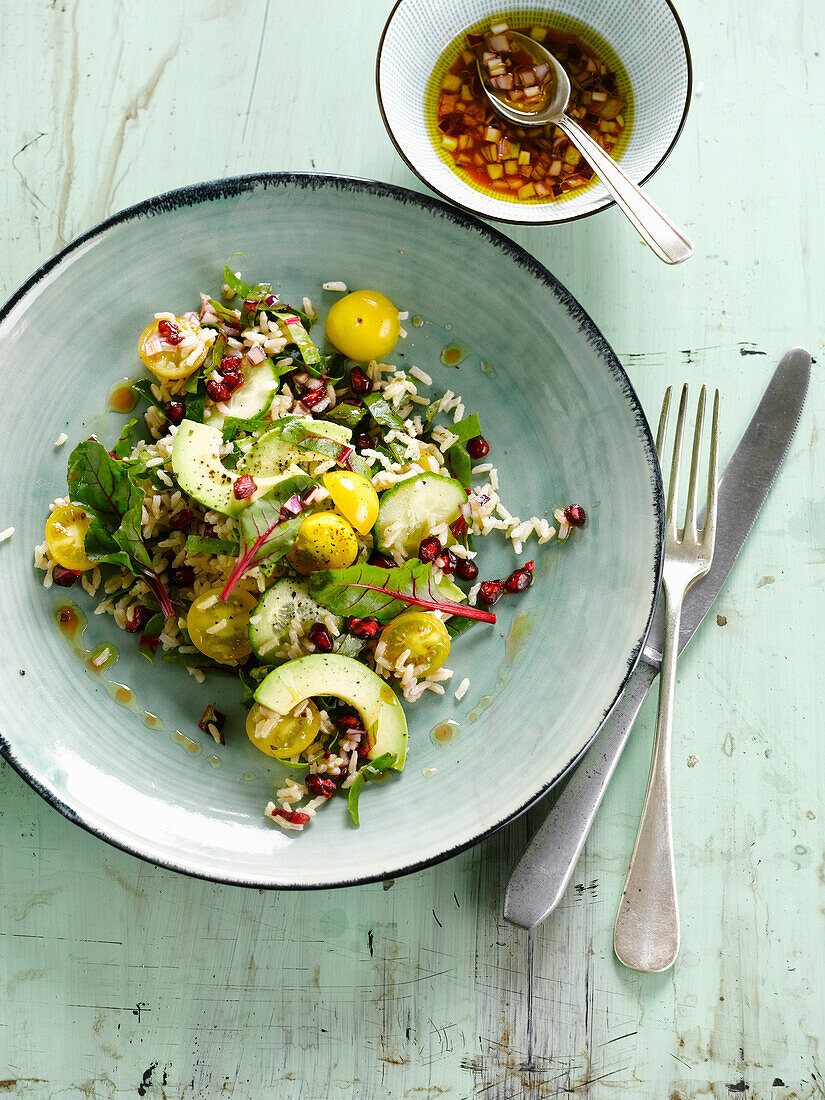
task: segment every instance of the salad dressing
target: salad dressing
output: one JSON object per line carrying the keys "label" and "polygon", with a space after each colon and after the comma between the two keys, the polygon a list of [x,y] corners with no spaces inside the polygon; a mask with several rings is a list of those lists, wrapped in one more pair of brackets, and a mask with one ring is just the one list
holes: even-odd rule
{"label": "salad dressing", "polygon": [[447,346],[441,353],[441,361],[445,366],[456,367],[466,356],[466,349],[456,343]]}
{"label": "salad dressing", "polygon": [[133,410],[137,404],[138,396],[132,387],[131,380],[126,379],[117,384],[109,393],[107,404],[110,410],[123,414],[127,414]]}
{"label": "salad dressing", "polygon": [[171,740],[180,745],[191,755],[198,755],[201,751],[201,745],[197,742],[193,740],[179,730],[170,731],[170,736]]}
{"label": "salad dressing", "polygon": [[430,736],[433,743],[440,745],[446,744],[456,736],[460,731],[460,724],[456,721],[450,719],[438,724],[432,728]]}

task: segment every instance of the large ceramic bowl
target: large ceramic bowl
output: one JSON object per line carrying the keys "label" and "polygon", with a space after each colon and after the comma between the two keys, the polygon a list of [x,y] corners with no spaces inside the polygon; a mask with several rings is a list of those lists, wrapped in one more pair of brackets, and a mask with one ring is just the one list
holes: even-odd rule
{"label": "large ceramic bowl", "polygon": [[[21,776],[65,815],[111,843],[161,865],[224,882],[270,887],[324,886],[396,875],[454,853],[516,816],[559,777],[589,742],[621,690],[645,639],[659,577],[661,546],[660,480],[645,418],[615,355],[583,309],[541,265],[497,232],[437,201],[378,183],[309,175],[273,175],[216,182],[172,192],[125,211],[81,237],[32,276],[0,314],[0,359],[5,409],[0,527],[14,525],[14,537],[0,545],[1,696],[0,746]],[[326,280],[379,289],[423,321],[399,346],[399,362],[433,373],[435,388],[459,390],[481,417],[510,510],[525,517],[573,500],[586,506],[590,522],[567,544],[528,549],[536,564],[536,584],[521,597],[500,601],[496,628],[475,627],[456,642],[450,660],[457,684],[468,675],[471,688],[459,704],[451,693],[407,707],[412,741],[404,775],[368,787],[361,803],[361,828],[351,827],[343,800],[335,799],[303,834],[286,835],[262,816],[282,767],[256,750],[246,738],[236,684],[220,674],[198,686],[182,669],[138,656],[134,637],[120,632],[108,616],[89,614],[82,648],[114,643],[121,656],[106,676],[93,673],[55,626],[56,609],[70,597],[89,613],[94,603],[75,589],[45,591],[31,551],[41,541],[48,502],[65,492],[65,463],[72,444],[93,432],[112,442],[123,417],[104,413],[112,384],[139,371],[135,339],[155,310],[188,310],[202,289],[218,289],[224,259],[240,249],[248,274],[271,280],[288,301],[310,295],[323,313],[335,297],[320,290]],[[226,747],[217,746],[195,726],[207,701],[229,712]],[[485,576],[504,576],[515,562],[503,540],[487,539],[482,559]],[[460,731],[447,744],[434,744],[429,731],[447,718],[460,722]],[[441,365],[442,350],[455,343],[463,357],[456,368]],[[133,689],[135,710],[117,704],[117,682]],[[70,437],[64,448],[53,444],[63,431]]]}
{"label": "large ceramic bowl", "polygon": [[690,52],[683,27],[671,0],[541,0],[523,5],[509,0],[398,0],[384,28],[376,62],[376,83],[380,110],[390,137],[408,166],[437,194],[481,216],[519,224],[548,224],[581,218],[613,204],[607,189],[598,181],[549,202],[504,200],[493,189],[482,191],[457,174],[448,155],[441,148],[435,117],[441,78],[457,55],[467,29],[487,28],[499,18],[515,16],[510,25],[548,24],[561,31],[572,32],[597,51],[622,77],[630,135],[620,157],[623,169],[635,182],[645,182],[662,165],[678,139],[687,116],[692,84]]}

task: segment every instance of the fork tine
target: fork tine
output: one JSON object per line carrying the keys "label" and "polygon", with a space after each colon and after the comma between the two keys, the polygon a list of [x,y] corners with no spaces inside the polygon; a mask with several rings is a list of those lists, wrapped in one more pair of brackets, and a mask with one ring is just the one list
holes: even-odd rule
{"label": "fork tine", "polygon": [[668,530],[675,538],[678,528],[676,513],[678,506],[680,468],[688,392],[688,386],[684,383],[679,405],[672,459],[666,509],[666,521]]}
{"label": "fork tine", "polygon": [[670,385],[664,394],[658,426],[656,440],[656,449],[660,464],[662,459],[672,392],[672,388]]}
{"label": "fork tine", "polygon": [[697,508],[698,478],[702,447],[702,435],[704,420],[706,397],[706,386],[702,384],[697,407],[687,501],[687,510],[684,527],[685,532],[691,536],[694,542],[697,538],[696,520]]}
{"label": "fork tine", "polygon": [[708,554],[713,554],[715,539],[717,512],[718,484],[718,470],[719,412],[720,396],[718,388],[715,392],[712,419],[710,451],[708,478],[708,489],[705,524],[702,539],[702,546]]}

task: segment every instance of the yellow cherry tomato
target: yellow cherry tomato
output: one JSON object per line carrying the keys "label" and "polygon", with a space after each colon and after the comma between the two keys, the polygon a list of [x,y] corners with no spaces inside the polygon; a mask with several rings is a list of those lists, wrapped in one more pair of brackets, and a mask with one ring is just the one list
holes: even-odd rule
{"label": "yellow cherry tomato", "polygon": [[432,613],[414,610],[410,610],[397,616],[382,630],[381,641],[385,644],[384,659],[394,665],[407,649],[410,654],[406,663],[412,667],[415,675],[419,677],[430,675],[443,666],[450,652],[450,636],[443,622]]}
{"label": "yellow cherry tomato", "polygon": [[397,309],[389,299],[375,291],[363,290],[349,294],[334,303],[328,314],[325,328],[326,336],[335,347],[348,358],[361,362],[381,359],[393,349],[399,337],[400,327]]}
{"label": "yellow cherry tomato", "polygon": [[65,504],[54,509],[46,523],[45,534],[49,554],[56,563],[67,569],[78,571],[85,571],[93,568],[95,563],[88,558],[85,552],[85,537],[92,521],[81,506],[74,504]]}
{"label": "yellow cherry tomato", "polygon": [[[191,339],[199,333],[199,326],[181,318],[176,318],[170,322],[153,321],[143,332],[139,338],[138,351],[143,364],[160,379],[173,381],[187,378],[198,369],[205,359],[208,347],[199,340],[195,344]],[[183,338],[178,344],[173,341],[179,337]],[[191,354],[198,348],[197,355]],[[164,326],[165,335],[160,329]]]}
{"label": "yellow cherry tomato", "polygon": [[229,663],[241,660],[252,651],[248,635],[249,617],[257,602],[255,597],[244,591],[236,589],[231,592],[227,601],[220,599],[221,586],[199,594],[191,604],[187,617],[187,629],[193,645],[205,655],[221,663]]}
{"label": "yellow cherry tomato", "polygon": [[300,526],[296,540],[287,555],[287,560],[302,575],[321,570],[345,568],[354,563],[358,553],[358,542],[354,531],[346,520],[333,512],[318,512],[307,517]]}
{"label": "yellow cherry tomato", "polygon": [[304,700],[288,715],[282,716],[258,703],[254,704],[248,714],[246,724],[247,734],[252,744],[266,754],[282,760],[288,760],[299,754],[313,743],[321,727],[321,718],[318,709],[311,700]]}
{"label": "yellow cherry tomato", "polygon": [[323,484],[329,493],[333,503],[340,513],[360,535],[367,535],[373,527],[377,517],[379,506],[378,496],[371,482],[366,478],[355,472],[342,470],[326,473],[323,477]]}

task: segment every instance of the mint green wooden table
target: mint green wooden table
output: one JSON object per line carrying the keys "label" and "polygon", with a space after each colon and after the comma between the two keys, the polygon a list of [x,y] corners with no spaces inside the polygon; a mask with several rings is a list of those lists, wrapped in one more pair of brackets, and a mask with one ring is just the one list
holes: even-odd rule
{"label": "mint green wooden table", "polygon": [[[825,837],[822,650],[825,490],[818,440],[825,399],[822,366],[815,366],[809,402],[786,465],[720,600],[680,666],[674,790],[684,947],[672,973],[642,977],[624,970],[612,955],[612,926],[641,808],[652,732],[653,700],[645,707],[562,908],[531,936],[502,921],[503,887],[542,809],[446,864],[394,883],[307,894],[262,894],[193,881],[147,866],[91,838],[41,801],[6,765],[0,772],[0,1096],[37,1097],[325,1100],[329,1098],[503,1100],[575,1095],[600,1100],[680,1100],[741,1095],[752,1100],[825,1097]],[[394,152],[381,124],[373,90],[373,59],[389,0],[213,3],[31,0],[4,8],[0,58],[2,157],[0,161],[0,290],[4,297],[57,248],[114,210],[168,188],[226,174],[315,167],[419,187]],[[683,0],[681,10],[695,55],[695,96],[685,134],[649,191],[697,242],[696,256],[675,270],[658,263],[615,209],[568,227],[512,232],[583,301],[618,352],[651,414],[668,382],[707,380],[722,387],[726,460],[782,351],[799,342],[821,358],[825,296],[825,227],[821,195],[825,158],[825,16],[820,4],[789,0]],[[761,115],[760,88],[776,85],[770,117]]]}

